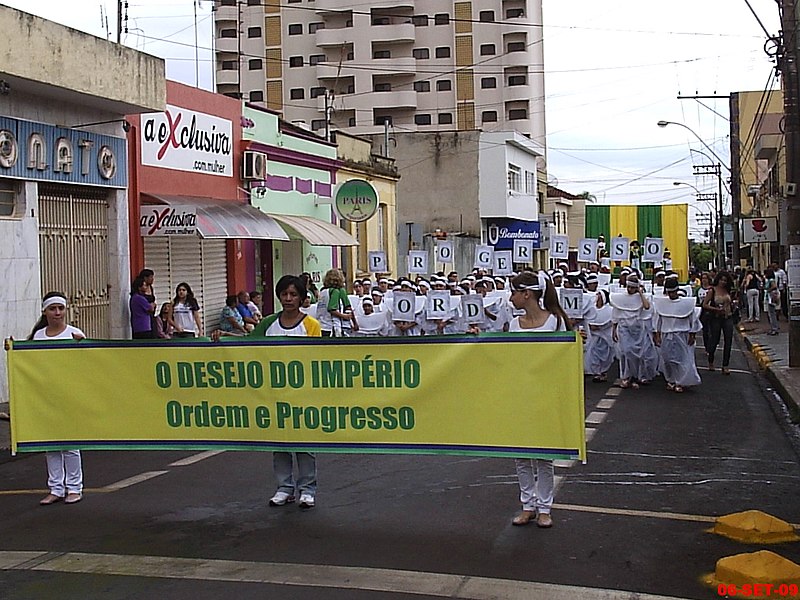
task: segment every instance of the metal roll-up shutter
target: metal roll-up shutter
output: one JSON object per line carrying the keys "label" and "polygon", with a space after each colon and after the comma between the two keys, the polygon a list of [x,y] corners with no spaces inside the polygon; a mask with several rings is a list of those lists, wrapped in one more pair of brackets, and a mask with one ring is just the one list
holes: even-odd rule
{"label": "metal roll-up shutter", "polygon": [[203,315],[204,331],[206,335],[210,335],[212,331],[218,328],[220,315],[224,307],[227,294],[227,275],[226,244],[225,240],[203,240],[202,245],[203,285],[203,296],[204,300],[201,304]]}
{"label": "metal roll-up shutter", "polygon": [[160,309],[160,305],[170,300],[171,294],[170,262],[169,237],[153,237],[144,239],[145,268],[153,270],[155,274],[154,283],[154,293]]}

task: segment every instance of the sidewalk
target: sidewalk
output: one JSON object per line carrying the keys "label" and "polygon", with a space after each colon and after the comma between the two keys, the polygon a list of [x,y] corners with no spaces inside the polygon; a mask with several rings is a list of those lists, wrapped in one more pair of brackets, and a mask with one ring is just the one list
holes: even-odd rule
{"label": "sidewalk", "polygon": [[759,323],[748,323],[743,319],[738,326],[739,333],[764,370],[767,377],[783,400],[791,416],[793,422],[800,423],[800,368],[789,368],[789,322],[781,313],[779,320],[780,334],[776,336],[767,335],[770,329],[767,313],[762,313]]}

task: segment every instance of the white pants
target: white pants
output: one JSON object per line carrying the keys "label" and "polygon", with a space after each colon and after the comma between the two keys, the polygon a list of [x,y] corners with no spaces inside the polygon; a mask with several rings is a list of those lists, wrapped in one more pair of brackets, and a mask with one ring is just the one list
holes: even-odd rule
{"label": "white pants", "polygon": [[746,295],[748,302],[748,318],[752,320],[760,320],[760,290],[756,289],[746,289]]}
{"label": "white pants", "polygon": [[76,450],[46,452],[46,457],[48,473],[48,487],[53,495],[63,497],[68,493],[82,494],[83,478],[80,451]]}
{"label": "white pants", "polygon": [[554,469],[553,462],[549,460],[533,459],[515,459],[516,468],[520,491],[520,500],[523,510],[540,512],[546,514],[550,514],[554,493]]}

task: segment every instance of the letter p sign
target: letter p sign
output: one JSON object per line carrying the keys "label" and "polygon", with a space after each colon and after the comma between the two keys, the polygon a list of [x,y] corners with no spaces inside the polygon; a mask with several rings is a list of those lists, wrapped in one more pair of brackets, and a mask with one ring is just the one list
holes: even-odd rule
{"label": "letter p sign", "polygon": [[369,271],[371,273],[385,273],[389,271],[385,252],[381,251],[368,251]]}

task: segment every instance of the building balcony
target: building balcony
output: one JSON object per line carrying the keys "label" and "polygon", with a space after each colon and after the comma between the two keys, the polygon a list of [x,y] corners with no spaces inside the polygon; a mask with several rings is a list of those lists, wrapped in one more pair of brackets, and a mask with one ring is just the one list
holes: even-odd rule
{"label": "building balcony", "polygon": [[[334,102],[334,110],[346,110],[369,111],[373,109],[408,109],[417,110],[417,95],[416,91],[399,90],[397,91],[363,93],[365,94],[339,95]],[[318,109],[324,113],[325,107],[325,98],[321,96],[317,98]]]}
{"label": "building balcony", "polygon": [[216,81],[217,85],[238,85],[239,81],[239,74],[237,70],[217,69],[216,74]]}
{"label": "building balcony", "polygon": [[526,50],[524,51],[519,51],[507,52],[502,58],[502,63],[503,67],[526,67],[530,66],[531,58],[530,52]]}
{"label": "building balcony", "polygon": [[401,57],[385,59],[373,59],[370,63],[370,69],[373,74],[386,76],[397,75],[408,76],[417,74],[417,65],[418,61],[413,57],[407,56]]}
{"label": "building balcony", "polygon": [[316,0],[315,5],[315,12],[320,15],[324,15],[330,13],[340,13],[344,11],[352,10],[357,6],[358,10],[368,12],[372,9],[377,8],[403,8],[414,9],[414,4],[413,0],[402,0],[398,2],[390,0],[372,0],[368,2],[355,5],[352,0]]}
{"label": "building balcony", "polygon": [[238,38],[221,38],[221,37],[216,40],[215,44],[217,52],[234,53],[238,55],[239,51],[239,45]]}
{"label": "building balcony", "polygon": [[518,100],[523,101],[528,101],[533,99],[533,88],[529,85],[515,85],[513,86],[507,86],[503,88],[503,100],[508,101],[514,101]]}
{"label": "building balcony", "polygon": [[315,34],[315,42],[317,46],[322,48],[329,47],[340,47],[353,42],[356,32],[353,27],[344,27],[346,28],[328,29],[318,29]]}
{"label": "building balcony", "polygon": [[416,38],[416,28],[411,22],[407,23],[380,25],[373,25],[369,31],[369,35],[373,43],[413,43]]}
{"label": "building balcony", "polygon": [[757,137],[755,144],[755,158],[758,159],[769,160],[773,159],[783,144],[783,136],[780,134],[764,134]]}
{"label": "building balcony", "polygon": [[315,66],[316,72],[316,77],[319,79],[335,79],[354,78],[360,73],[364,72],[363,68],[361,69],[357,69],[347,66],[350,61],[342,62],[341,69],[338,63],[331,62],[323,63],[319,63]]}
{"label": "building balcony", "polygon": [[215,15],[215,22],[232,21],[238,23],[239,17],[239,11],[238,6],[230,6],[220,5],[216,8]]}

